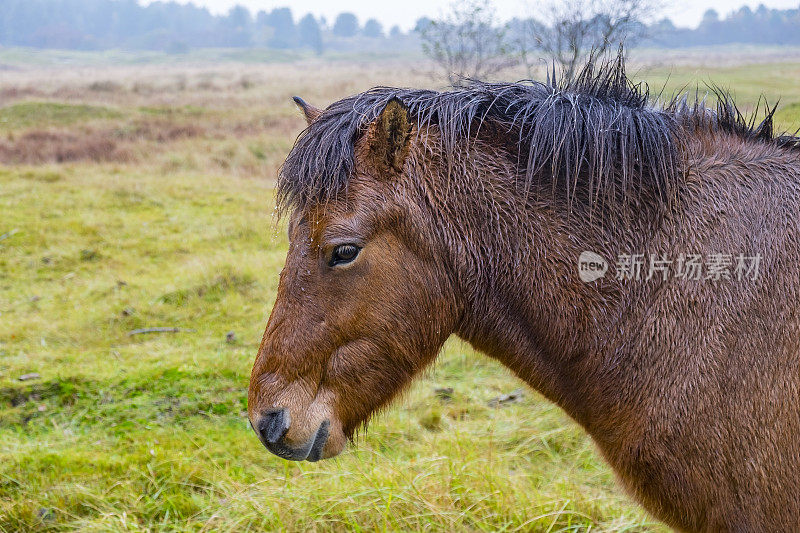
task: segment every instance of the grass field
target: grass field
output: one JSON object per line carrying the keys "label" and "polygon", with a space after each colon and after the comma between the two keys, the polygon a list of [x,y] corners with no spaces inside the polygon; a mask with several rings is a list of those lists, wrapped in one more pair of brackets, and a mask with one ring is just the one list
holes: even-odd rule
{"label": "grass field", "polygon": [[[0,79],[0,228],[0,530],[297,530],[658,531],[664,529],[624,496],[581,428],[529,389],[519,401],[492,408],[489,401],[523,386],[505,370],[452,338],[437,363],[340,458],[320,463],[289,463],[267,453],[249,428],[245,417],[248,376],[275,292],[287,245],[284,226],[273,219],[273,177],[302,124],[288,97],[295,93],[321,105],[374,84],[437,85],[421,73],[399,63],[330,66],[310,59],[301,64],[125,67],[14,71]],[[800,61],[713,68],[692,66],[653,65],[642,64],[635,70],[655,87],[676,87],[711,80],[734,89],[747,108],[764,92],[772,103],[780,96],[779,127],[793,131],[800,126]],[[179,332],[129,335],[132,330],[156,326],[182,328]]]}

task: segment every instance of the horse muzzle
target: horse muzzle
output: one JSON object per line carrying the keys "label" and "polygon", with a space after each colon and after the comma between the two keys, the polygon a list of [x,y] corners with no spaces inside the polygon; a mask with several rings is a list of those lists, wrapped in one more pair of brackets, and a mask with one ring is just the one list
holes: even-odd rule
{"label": "horse muzzle", "polygon": [[330,433],[330,420],[323,420],[310,437],[303,443],[290,442],[287,438],[287,434],[291,426],[291,418],[288,409],[273,409],[266,411],[255,421],[250,421],[252,427],[265,447],[272,453],[284,459],[300,461],[305,460],[315,462],[325,458],[324,452]]}

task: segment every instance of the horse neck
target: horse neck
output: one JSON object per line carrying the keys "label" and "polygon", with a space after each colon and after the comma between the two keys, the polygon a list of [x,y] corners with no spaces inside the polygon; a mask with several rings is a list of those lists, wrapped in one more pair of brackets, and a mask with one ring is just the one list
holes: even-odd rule
{"label": "horse neck", "polygon": [[583,283],[578,276],[578,259],[582,251],[593,251],[613,264],[620,248],[634,250],[647,248],[655,236],[651,228],[636,229],[635,224],[614,224],[610,218],[594,218],[579,211],[569,213],[546,202],[536,202],[508,185],[509,180],[501,174],[482,174],[445,197],[448,205],[437,208],[446,244],[451,252],[457,288],[462,297],[464,310],[456,333],[481,351],[498,360],[547,397],[566,409],[569,414],[585,425],[594,417],[586,411],[587,398],[592,396],[591,383],[603,361],[601,353],[611,349],[608,340],[613,338],[616,323],[629,290],[610,275],[600,282]]}

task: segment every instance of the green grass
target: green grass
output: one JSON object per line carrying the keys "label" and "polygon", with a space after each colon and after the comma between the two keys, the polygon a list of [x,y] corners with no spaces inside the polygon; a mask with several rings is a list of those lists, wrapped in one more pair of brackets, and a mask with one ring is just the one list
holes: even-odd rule
{"label": "green grass", "polygon": [[0,108],[0,128],[8,130],[36,127],[63,126],[91,120],[120,118],[122,114],[117,110],[105,107],[81,104],[70,104],[54,102],[22,102]]}
{"label": "green grass", "polygon": [[796,102],[782,107],[776,112],[776,121],[789,131],[789,133],[796,134],[796,133],[800,127],[800,102]]}
{"label": "green grass", "polygon": [[793,133],[800,125],[800,89],[797,84],[800,79],[800,63],[762,63],[743,66],[662,68],[642,69],[634,74],[647,81],[653,93],[659,93],[663,89],[665,95],[671,95],[677,92],[688,92],[693,96],[696,90],[701,99],[707,94],[712,97],[710,93],[711,87],[719,87],[730,92],[743,112],[750,112],[762,96],[771,107],[777,104],[778,110],[776,114],[777,130],[782,131],[786,129]]}

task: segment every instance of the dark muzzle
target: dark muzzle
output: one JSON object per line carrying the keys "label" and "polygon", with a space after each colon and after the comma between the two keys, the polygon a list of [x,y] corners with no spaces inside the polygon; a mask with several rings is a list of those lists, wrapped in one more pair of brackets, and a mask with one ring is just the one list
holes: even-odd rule
{"label": "dark muzzle", "polygon": [[266,448],[274,454],[284,459],[301,461],[306,460],[314,462],[321,459],[323,448],[328,438],[329,432],[329,420],[323,421],[314,434],[306,443],[300,446],[289,446],[285,441],[285,436],[291,424],[291,419],[287,409],[266,410],[254,426],[251,420],[251,425]]}

